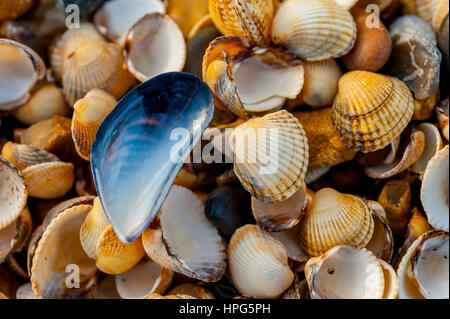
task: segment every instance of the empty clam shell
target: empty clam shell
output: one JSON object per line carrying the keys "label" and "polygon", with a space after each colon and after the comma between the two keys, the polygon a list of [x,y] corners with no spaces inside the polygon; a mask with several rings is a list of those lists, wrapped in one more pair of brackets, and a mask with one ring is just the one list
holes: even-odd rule
{"label": "empty clam shell", "polygon": [[125,61],[128,69],[139,81],[144,82],[160,74],[168,72],[181,71],[184,66],[186,58],[186,44],[182,33],[174,21],[167,15],[159,13],[155,13],[142,17],[129,31],[126,37],[125,52]]}
{"label": "empty clam shell", "polygon": [[332,120],[337,133],[350,147],[365,153],[372,152],[384,148],[395,140],[407,126],[413,115],[414,107],[412,94],[406,85],[398,79],[365,71],[353,71],[344,75],[339,82],[339,91],[333,105]]}
{"label": "empty clam shell", "polygon": [[251,296],[258,298],[276,298],[289,288],[294,279],[294,275],[288,265],[287,249],[280,241],[276,239],[269,233],[254,225],[247,225],[238,229],[232,237],[230,241],[228,249],[229,269],[233,283],[242,295]]}
{"label": "empty clam shell", "polygon": [[420,174],[424,172],[429,162],[439,151],[443,146],[443,142],[438,128],[434,125],[430,123],[422,123],[416,127],[416,130],[423,133],[425,138],[425,146],[424,150],[422,154],[412,167],[410,167],[410,170],[416,173]]}
{"label": "empty clam shell", "polygon": [[[95,266],[95,262],[86,255],[81,245],[79,238],[79,230],[86,216],[92,207],[91,205],[76,205],[61,212],[51,220],[48,226],[44,231],[42,237],[39,241],[32,260],[31,277],[32,287],[36,296],[40,298],[62,298],[79,295],[95,283],[97,270]],[[70,277],[75,271],[79,278],[72,278]]]}
{"label": "empty clam shell", "polygon": [[304,182],[309,159],[309,149],[306,134],[297,118],[286,111],[281,111],[261,117],[252,119],[235,128],[230,138],[234,151],[234,169],[243,186],[255,197],[259,200],[269,202],[286,200],[297,192]]}
{"label": "empty clam shell", "polygon": [[23,170],[28,167],[38,164],[52,162],[57,162],[60,160],[55,155],[46,151],[31,145],[21,144],[17,144],[12,142],[8,142],[3,146],[1,155],[5,158],[9,160],[14,164],[21,170]]}
{"label": "empty clam shell", "polygon": [[98,240],[105,230],[109,223],[101,205],[100,199],[97,196],[94,201],[92,209],[86,217],[80,230],[80,241],[83,248],[87,255],[91,258],[95,260],[97,258],[96,253],[96,248]]}
{"label": "empty clam shell", "polygon": [[324,253],[333,247],[339,245],[353,245],[365,247],[370,240],[374,230],[374,222],[371,209],[362,199],[352,195],[342,194],[330,188],[325,188],[315,193],[310,204],[309,204],[305,215],[301,221],[300,244],[303,250],[311,256],[318,256]]}
{"label": "empty clam shell", "polygon": [[[95,183],[106,214],[119,238],[125,242],[132,242],[149,225],[158,212],[175,178],[189,154],[199,140],[205,128],[209,125],[214,113],[214,98],[208,86],[195,76],[184,73],[168,73],[154,78],[138,87],[121,100],[103,122],[97,133],[91,152],[91,165],[94,175]],[[188,135],[180,141],[173,133],[177,132]],[[179,130],[172,131],[172,128],[178,128]]]}
{"label": "empty clam shell", "polygon": [[447,146],[437,153],[429,162],[424,175],[421,191],[421,200],[429,222],[434,228],[449,231],[449,146]]}
{"label": "empty clam shell", "polygon": [[51,199],[61,197],[68,193],[74,184],[74,165],[70,163],[59,162],[51,162],[38,164],[25,168],[23,171],[24,178],[27,189],[30,196],[43,199]]}
{"label": "empty clam shell", "polygon": [[394,150],[393,160],[388,163],[365,168],[365,173],[370,177],[380,179],[385,179],[396,175],[404,171],[413,165],[421,156],[426,146],[425,135],[421,130],[414,130],[405,131],[405,135],[398,146],[398,150]]}
{"label": "empty clam shell", "polygon": [[30,98],[30,90],[35,86],[36,82],[44,77],[46,72],[46,68],[44,62],[38,54],[30,48],[20,43],[6,39],[0,39],[0,74],[3,74],[0,78],[0,111],[9,111],[24,104]]}
{"label": "empty clam shell", "polygon": [[319,0],[315,1],[303,0],[289,0],[283,2],[277,12],[274,19],[272,29],[272,37],[274,42],[284,46],[301,58],[311,61],[316,61],[331,58],[336,58],[345,55],[351,50],[355,43],[357,35],[356,25],[351,14],[332,0]]}
{"label": "empty clam shell", "polygon": [[253,45],[265,46],[270,43],[270,37],[272,21],[275,10],[273,0],[253,0],[247,1],[231,0],[209,0],[209,10],[213,20],[218,30],[225,35],[232,35],[237,36],[248,41]]}
{"label": "empty clam shell", "polygon": [[106,116],[113,110],[117,103],[117,101],[113,96],[106,92],[96,89],[94,89],[87,93],[85,97],[77,101],[73,106],[74,110],[71,129],[72,129],[72,136],[78,154],[85,160],[90,160],[90,154],[92,143],[94,142],[97,131]]}
{"label": "empty clam shell", "polygon": [[116,235],[111,225],[108,225],[97,241],[96,250],[96,265],[101,271],[112,275],[124,273],[132,268],[141,260],[145,253],[140,235],[135,241],[128,243],[123,243]]}
{"label": "empty clam shell", "polygon": [[193,278],[208,282],[216,282],[225,274],[226,262],[225,246],[217,230],[206,218],[204,214],[204,205],[192,191],[179,186],[173,186],[163,205],[159,216],[142,235],[143,246],[149,257],[163,267]]}
{"label": "empty clam shell", "polygon": [[79,99],[83,97],[86,93],[95,88],[104,90],[111,94],[116,98],[121,98],[133,84],[133,78],[123,67],[124,60],[122,54],[120,46],[113,43],[98,42],[94,43],[84,43],[78,46],[71,56],[67,60],[64,65],[62,80],[63,84],[63,90],[67,101],[72,105]]}
{"label": "empty clam shell", "polygon": [[277,232],[289,229],[298,224],[303,215],[307,205],[308,205],[308,199],[306,187],[304,184],[296,193],[284,201],[276,202],[263,202],[254,197],[252,199],[252,209],[255,219],[260,227],[268,231]]}
{"label": "empty clam shell", "polygon": [[124,273],[115,276],[115,281],[118,293],[122,299],[144,299],[152,293],[157,293],[164,294],[172,282],[173,275],[173,271],[164,268],[150,260],[143,260],[131,269]]}
{"label": "empty clam shell", "polygon": [[105,39],[102,37],[93,24],[88,23],[81,23],[79,28],[71,28],[64,32],[57,40],[50,50],[50,61],[53,74],[58,81],[62,81],[62,76],[65,63],[72,54],[76,51],[77,47],[85,43],[90,43],[105,42]]}
{"label": "empty clam shell", "polygon": [[26,204],[28,194],[25,185],[23,176],[16,166],[4,157],[0,156],[0,231],[10,225],[18,218]]}
{"label": "empty clam shell", "polygon": [[133,0],[131,6],[129,0],[112,0],[104,3],[97,11],[94,16],[94,22],[99,31],[110,39],[123,45],[124,44],[126,35],[131,27],[141,18],[145,15],[156,12],[161,13],[165,13],[164,2],[157,0]]}
{"label": "empty clam shell", "polygon": [[25,104],[15,110],[13,114],[16,119],[25,124],[31,125],[40,121],[52,118],[57,115],[64,116],[70,116],[70,109],[66,103],[62,90],[53,84],[45,84],[44,86],[35,92]]}
{"label": "empty clam shell", "polygon": [[394,240],[392,232],[386,219],[382,216],[380,216],[374,211],[372,215],[374,220],[374,229],[372,237],[368,243],[365,248],[372,252],[376,257],[389,263],[393,255],[394,249]]}
{"label": "empty clam shell", "polygon": [[448,232],[432,230],[420,236],[417,240],[413,242],[399,264],[397,272],[399,283],[399,290],[398,295],[399,299],[428,299],[439,298],[437,299],[449,298],[449,293],[448,276],[449,270],[448,257],[449,241]]}
{"label": "empty clam shell", "polygon": [[370,252],[364,248],[360,248],[351,246],[337,246],[328,251],[322,256],[313,258],[308,261],[305,268],[305,274],[310,290],[312,299],[382,299],[385,291],[385,280],[382,266],[377,258]]}

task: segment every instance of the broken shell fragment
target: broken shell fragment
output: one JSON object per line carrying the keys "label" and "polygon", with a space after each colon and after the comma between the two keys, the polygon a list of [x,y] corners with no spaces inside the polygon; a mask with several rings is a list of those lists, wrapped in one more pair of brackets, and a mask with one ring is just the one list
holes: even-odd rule
{"label": "broken shell fragment", "polygon": [[226,262],[225,246],[217,230],[206,218],[204,214],[204,205],[192,191],[179,186],[173,186],[161,209],[160,214],[142,235],[142,241],[147,255],[153,260],[162,266],[189,277],[208,282],[217,282],[225,274]]}
{"label": "broken shell fragment", "polygon": [[10,111],[24,104],[30,97],[30,92],[38,81],[45,77],[46,69],[44,62],[38,54],[30,48],[20,43],[6,39],[0,39],[0,74],[2,75],[0,78],[0,111]]}
{"label": "broken shell fragment", "polygon": [[105,118],[114,108],[118,101],[110,94],[101,90],[95,89],[88,92],[85,97],[77,101],[73,106],[74,110],[71,129],[74,142],[77,151],[81,158],[90,161],[90,156],[91,146],[94,141],[98,129]]}
{"label": "broken shell fragment", "polygon": [[247,1],[231,0],[209,0],[209,10],[215,25],[220,32],[224,35],[230,35],[239,37],[248,41],[253,45],[262,46],[267,46],[270,42],[270,37],[272,22],[275,11],[273,0],[251,0]]}
{"label": "broken shell fragment", "polygon": [[342,194],[330,188],[324,188],[314,194],[312,201],[308,206],[306,213],[301,221],[300,242],[301,248],[308,254],[312,256],[319,256],[335,246],[340,245],[352,245],[364,247],[368,244],[374,231],[374,221],[370,207],[361,199],[352,195]]}
{"label": "broken shell fragment", "polygon": [[393,160],[379,165],[365,168],[365,172],[369,177],[379,179],[385,179],[396,175],[404,171],[413,165],[421,157],[426,146],[425,134],[421,131],[412,129],[413,130],[406,130],[404,135],[399,144],[398,149],[393,151]]}
{"label": "broken shell fragment", "polygon": [[63,75],[62,77],[63,89],[66,99],[71,106],[78,100],[91,90],[96,88],[101,89],[109,93],[118,99],[122,97],[133,84],[133,77],[124,69],[124,59],[119,45],[112,43],[99,42],[95,43],[84,43],[78,46],[71,56],[67,60],[64,65]]}
{"label": "broken shell fragment", "polygon": [[294,280],[294,275],[288,265],[287,249],[280,241],[276,239],[269,233],[254,225],[247,225],[238,229],[233,236],[230,241],[228,249],[229,269],[233,283],[242,295],[260,298],[276,298],[284,292],[291,285]]}
{"label": "broken shell fragment", "polygon": [[121,274],[133,268],[142,258],[146,254],[142,245],[142,240],[140,235],[133,243],[123,243],[116,235],[111,225],[108,225],[97,241],[96,248],[96,266],[103,272],[112,275]]}
{"label": "broken shell fragment", "polygon": [[42,199],[50,199],[62,197],[70,191],[74,183],[74,165],[70,163],[59,162],[50,162],[38,164],[25,168],[23,171],[24,178],[27,189],[30,196]]}
{"label": "broken shell fragment", "polygon": [[[94,284],[97,276],[97,270],[95,266],[95,262],[86,255],[81,245],[79,238],[79,234],[80,228],[86,216],[92,207],[91,205],[76,205],[61,212],[50,221],[48,226],[44,231],[42,237],[39,241],[32,260],[31,276],[32,288],[37,297],[42,298],[63,298],[79,296]],[[73,271],[73,265],[79,266],[79,288],[68,288],[66,282],[68,274],[67,271]]]}
{"label": "broken shell fragment", "polygon": [[353,71],[344,75],[339,82],[339,91],[334,102],[332,116],[333,124],[337,134],[352,148],[366,153],[376,151],[385,147],[394,141],[404,130],[412,118],[414,110],[414,106],[412,94],[406,85],[398,79],[365,71]]}
{"label": "broken shell fragment", "polygon": [[415,163],[410,169],[412,171],[416,173],[421,174],[425,171],[428,164],[431,159],[441,150],[443,146],[443,142],[438,128],[434,125],[429,123],[422,123],[416,127],[416,130],[422,132],[425,138],[425,147],[423,153]]}
{"label": "broken shell fragment", "polygon": [[150,260],[143,260],[131,269],[121,274],[115,275],[115,281],[118,293],[122,299],[144,299],[153,293],[164,294],[171,284],[174,273],[170,270],[164,268]]}
{"label": "broken shell fragment", "polygon": [[252,196],[252,210],[256,221],[261,228],[271,232],[278,232],[289,229],[297,225],[304,214],[304,212],[308,204],[308,199],[306,185],[302,185],[296,193],[284,201],[274,202],[263,202]]}
{"label": "broken shell fragment", "polygon": [[142,17],[129,31],[126,37],[125,48],[125,62],[129,72],[133,74],[140,82],[144,82],[162,73],[180,71],[183,69],[186,58],[186,44],[182,33],[174,21],[167,15],[159,13],[155,13]]}
{"label": "broken shell fragment", "polygon": [[304,64],[305,80],[300,95],[301,100],[306,104],[315,107],[323,107],[332,105],[334,99],[338,91],[338,81],[343,74],[337,62],[333,59],[329,59],[321,61],[306,61]]}
{"label": "broken shell fragment", "polygon": [[26,204],[28,195],[26,187],[25,188],[24,178],[22,174],[15,165],[5,158],[0,155],[0,230],[2,230],[13,223],[20,215]]}
{"label": "broken shell fragment", "polygon": [[391,292],[392,272],[388,272],[388,278],[385,278],[384,267],[393,268],[385,263],[382,264],[373,254],[364,248],[349,246],[338,246],[326,252],[323,256],[313,258],[308,261],[305,268],[305,274],[310,290],[312,299],[381,299],[386,296],[387,297],[396,298]]}
{"label": "broken shell fragment", "polygon": [[53,84],[45,84],[45,85],[32,94],[29,100],[25,104],[14,110],[13,114],[15,118],[24,124],[31,125],[40,121],[52,118],[57,115],[64,116],[70,116],[70,109],[66,103],[64,96],[60,88]]}
{"label": "broken shell fragment", "polygon": [[397,271],[399,282],[399,299],[449,299],[449,287],[448,283],[449,265],[448,261],[449,241],[449,237],[448,232],[433,230],[424,234],[415,241],[411,245],[401,261]]}
{"label": "broken shell fragment", "polygon": [[[286,111],[281,111],[261,117],[252,119],[235,128],[230,138],[232,142],[234,153],[234,170],[242,184],[251,194],[259,200],[264,202],[283,201],[295,194],[303,184],[309,160],[309,149],[305,131],[299,121],[291,114]],[[269,147],[269,153],[267,156],[267,147]]]}
{"label": "broken shell fragment", "polygon": [[111,40],[123,45],[125,41],[125,38],[130,28],[141,18],[145,15],[157,12],[158,13],[165,13],[164,2],[157,0],[134,0],[130,6],[130,0],[112,0],[104,3],[97,11],[94,16],[93,21],[100,32]]}
{"label": "broken shell fragment", "polygon": [[322,0],[312,2],[308,0],[287,0],[282,3],[275,16],[272,28],[272,37],[274,42],[283,46],[293,52],[299,57],[311,61],[316,61],[331,58],[337,58],[346,54],[351,50],[355,43],[357,35],[356,25],[351,14],[332,0]]}
{"label": "broken shell fragment", "polygon": [[434,228],[449,231],[449,147],[448,145],[437,153],[429,162],[424,175],[423,180],[420,197],[429,222]]}
{"label": "broken shell fragment", "polygon": [[80,232],[80,241],[83,248],[87,255],[92,259],[96,260],[96,247],[100,237],[103,233],[109,224],[109,222],[105,214],[101,205],[100,199],[97,196],[94,201],[92,210],[88,214],[85,219],[81,227]]}
{"label": "broken shell fragment", "polygon": [[406,230],[407,225],[411,216],[411,190],[408,182],[393,180],[386,183],[379,196],[377,201],[382,205],[386,212],[389,225],[396,236],[403,236]]}
{"label": "broken shell fragment", "polygon": [[23,170],[28,167],[38,164],[52,162],[57,162],[59,161],[58,157],[53,154],[41,149],[34,146],[22,144],[17,144],[12,142],[8,142],[3,146],[1,155],[5,158],[11,161],[19,170]]}

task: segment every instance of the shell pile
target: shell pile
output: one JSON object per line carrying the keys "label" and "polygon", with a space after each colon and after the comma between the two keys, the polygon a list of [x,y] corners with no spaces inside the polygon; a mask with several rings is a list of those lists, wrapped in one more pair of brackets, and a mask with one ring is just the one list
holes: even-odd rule
{"label": "shell pile", "polygon": [[69,18],[66,6],[72,1],[36,0],[0,0],[0,299],[216,299],[449,299],[449,0],[374,1],[366,0],[146,0],[74,1],[79,16]]}

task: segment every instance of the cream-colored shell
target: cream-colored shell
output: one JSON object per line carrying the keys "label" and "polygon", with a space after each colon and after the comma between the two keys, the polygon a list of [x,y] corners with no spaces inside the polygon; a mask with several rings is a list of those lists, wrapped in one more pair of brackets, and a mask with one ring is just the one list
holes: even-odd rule
{"label": "cream-colored shell", "polygon": [[286,200],[298,191],[303,184],[309,160],[309,148],[306,134],[297,118],[283,110],[266,116],[252,119],[235,128],[230,138],[234,154],[234,170],[242,184],[253,196],[262,201],[270,202]]}
{"label": "cream-colored shell", "polygon": [[229,267],[230,274],[234,285],[242,295],[260,298],[276,298],[289,288],[294,279],[294,275],[288,265],[288,255],[286,247],[269,233],[254,225],[247,225],[238,229],[231,238],[228,249]]}
{"label": "cream-colored shell", "polygon": [[318,61],[330,58],[337,58],[342,56],[349,52],[353,47],[355,43],[357,35],[356,25],[350,13],[332,0],[317,0],[313,1],[305,0],[287,0],[282,3],[275,16],[272,28],[272,37],[274,42],[283,46],[293,52],[299,57],[311,61]]}
{"label": "cream-colored shell", "polygon": [[449,13],[449,0],[416,0],[416,3],[418,14],[421,17],[430,24],[435,32],[439,32],[441,25],[445,18]]}

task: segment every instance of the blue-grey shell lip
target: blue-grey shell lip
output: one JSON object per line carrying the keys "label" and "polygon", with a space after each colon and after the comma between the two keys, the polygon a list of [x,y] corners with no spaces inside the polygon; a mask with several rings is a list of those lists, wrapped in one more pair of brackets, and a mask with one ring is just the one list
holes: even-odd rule
{"label": "blue-grey shell lip", "polygon": [[[116,234],[121,241],[128,243],[132,242],[147,228],[159,211],[180,169],[212,120],[214,113],[214,98],[210,89],[198,76],[181,72],[172,72],[159,75],[140,85],[122,98],[114,109],[105,119],[99,129],[91,149],[91,164],[95,185],[105,212]],[[180,128],[188,131],[190,137],[175,142],[169,131]],[[174,146],[181,159],[175,162],[170,161]],[[200,121],[201,125],[196,125],[193,120]],[[116,183],[110,181],[116,179]]]}

